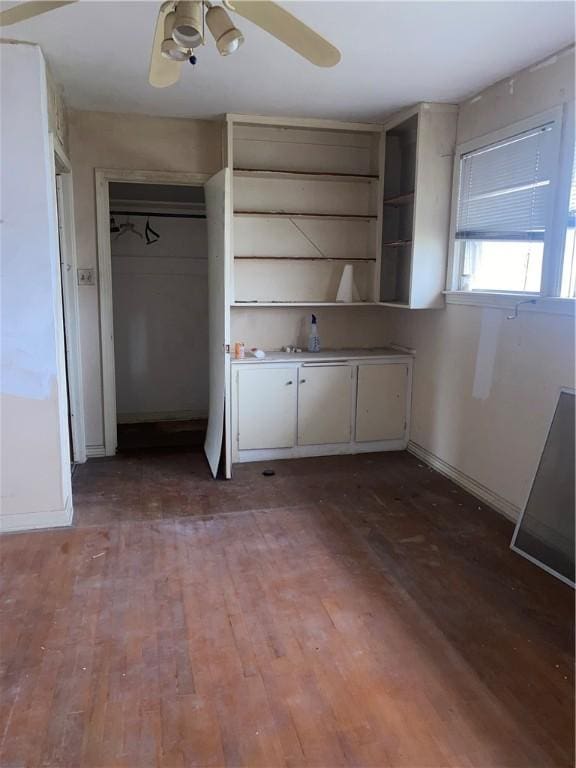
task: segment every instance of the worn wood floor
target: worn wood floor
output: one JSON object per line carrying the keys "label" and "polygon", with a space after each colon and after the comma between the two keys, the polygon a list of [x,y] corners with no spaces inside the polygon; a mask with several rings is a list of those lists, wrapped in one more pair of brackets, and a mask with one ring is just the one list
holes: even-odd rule
{"label": "worn wood floor", "polygon": [[573,595],[570,589],[509,551],[511,524],[405,453],[276,462],[274,478],[262,477],[263,465],[241,465],[233,482],[211,482],[199,453],[92,460],[75,475],[76,523],[72,529],[9,535],[2,537],[0,766],[102,767],[295,766],[456,766],[569,766],[573,764]]}

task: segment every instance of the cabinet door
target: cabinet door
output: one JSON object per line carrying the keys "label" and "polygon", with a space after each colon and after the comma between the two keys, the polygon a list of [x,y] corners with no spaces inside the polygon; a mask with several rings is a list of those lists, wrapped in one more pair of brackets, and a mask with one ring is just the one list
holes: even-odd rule
{"label": "cabinet door", "polygon": [[295,443],[296,423],[296,396],[297,368],[240,368],[238,372],[238,446],[240,450],[251,449],[264,449],[293,447]]}
{"label": "cabinet door", "polygon": [[351,416],[353,367],[348,365],[334,366],[301,367],[299,373],[298,398],[298,444],[303,445],[317,445],[349,442],[351,438]]}
{"label": "cabinet door", "polygon": [[360,364],[358,368],[358,382],[355,438],[357,442],[378,441],[400,439],[404,437],[406,425],[406,404],[408,375],[408,367],[404,364]]}

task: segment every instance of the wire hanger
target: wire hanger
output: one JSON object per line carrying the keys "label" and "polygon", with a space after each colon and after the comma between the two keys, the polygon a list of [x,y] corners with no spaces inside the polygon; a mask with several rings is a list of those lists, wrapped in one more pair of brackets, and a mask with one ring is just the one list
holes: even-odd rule
{"label": "wire hanger", "polygon": [[160,235],[152,228],[149,221],[149,216],[146,222],[145,230],[146,244],[152,244],[156,242],[160,239]]}
{"label": "wire hanger", "polygon": [[135,227],[134,223],[131,222],[129,216],[127,221],[120,225],[118,234],[116,235],[115,240],[119,239],[123,235],[129,233],[137,236],[141,239],[143,239],[142,233],[138,231]]}

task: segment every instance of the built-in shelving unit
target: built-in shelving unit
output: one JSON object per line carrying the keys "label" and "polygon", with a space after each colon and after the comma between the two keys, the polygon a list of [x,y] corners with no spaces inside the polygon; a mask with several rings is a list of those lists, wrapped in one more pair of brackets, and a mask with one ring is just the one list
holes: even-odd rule
{"label": "built-in shelving unit", "polygon": [[[451,177],[457,111],[452,105],[421,104],[391,119],[385,126],[319,120],[239,115],[226,116],[225,170],[208,182],[209,197],[223,222],[222,233],[224,259],[219,259],[220,249],[211,248],[211,290],[218,298],[210,313],[216,350],[222,349],[226,363],[233,342],[243,342],[249,348],[276,350],[286,346],[306,346],[312,312],[318,316],[322,344],[338,348],[362,348],[379,339],[381,306],[405,309],[441,307],[447,258]],[[230,368],[225,366],[224,377],[227,462],[231,455],[230,441],[242,434],[229,423],[238,417],[239,400],[229,384]],[[216,359],[214,385],[222,393]],[[212,423],[222,426],[222,414],[216,412]],[[271,411],[282,414],[282,397]],[[220,237],[220,229],[212,231],[211,244]],[[342,369],[335,367],[334,380],[342,378]],[[266,387],[257,398],[271,398]],[[338,295],[353,301],[336,301]]]}
{"label": "built-in shelving unit", "polygon": [[[227,163],[232,172],[231,257],[232,308],[381,305],[408,308],[441,308],[447,258],[451,180],[457,111],[454,105],[420,104],[392,118],[385,126],[327,121],[230,115],[227,119]],[[352,265],[357,301],[346,303],[335,302],[345,264]]]}
{"label": "built-in shelving unit", "polygon": [[434,308],[443,306],[442,291],[444,287],[448,243],[450,197],[457,110],[453,105],[421,104],[393,118],[384,128],[383,210],[382,229],[382,257],[380,273],[379,298],[383,304],[406,308]]}
{"label": "built-in shelving unit", "polygon": [[384,183],[383,238],[380,298],[384,301],[409,303],[409,288],[414,216],[414,192],[416,177],[416,154],[419,113],[411,115],[387,130],[385,136],[384,167]]}
{"label": "built-in shelving unit", "polygon": [[[228,165],[233,172],[233,209],[232,243],[233,307],[288,307],[373,305],[377,300],[381,214],[380,140],[382,126],[326,121],[276,120],[246,116],[228,116]],[[352,265],[359,301],[344,304],[335,300],[346,263]]]}

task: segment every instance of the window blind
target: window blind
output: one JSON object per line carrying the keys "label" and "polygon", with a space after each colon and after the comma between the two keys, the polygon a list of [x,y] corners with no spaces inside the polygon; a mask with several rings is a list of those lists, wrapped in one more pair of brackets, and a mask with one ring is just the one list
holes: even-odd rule
{"label": "window blind", "polygon": [[568,226],[572,228],[576,227],[576,153],[575,151],[572,173],[571,187],[570,192],[569,205],[568,222]]}
{"label": "window blind", "polygon": [[457,214],[456,238],[472,240],[506,240],[515,241],[544,240],[549,202],[551,177],[553,162],[553,122],[463,155],[461,159],[459,195]]}

